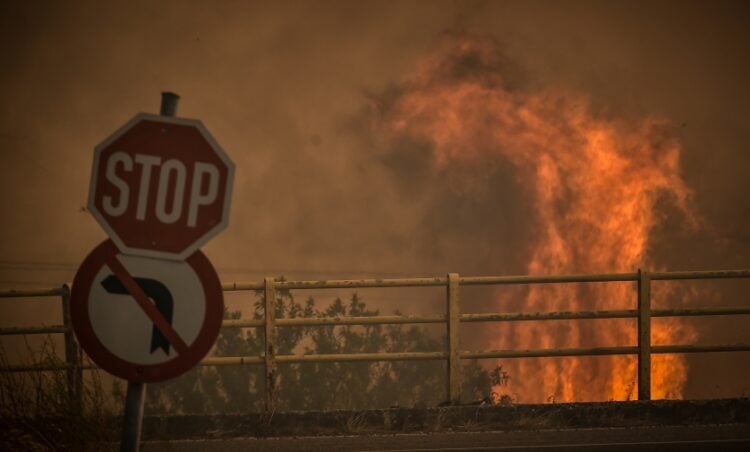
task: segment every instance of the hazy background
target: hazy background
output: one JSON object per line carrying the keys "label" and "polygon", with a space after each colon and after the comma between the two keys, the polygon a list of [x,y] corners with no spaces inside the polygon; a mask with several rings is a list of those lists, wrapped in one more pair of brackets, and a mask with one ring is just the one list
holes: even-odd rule
{"label": "hazy background", "polygon": [[[237,165],[230,227],[203,248],[225,281],[285,275],[288,279],[429,276],[453,271],[468,275],[524,274],[530,231],[525,226],[530,212],[509,171],[501,167],[482,197],[455,191],[430,165],[429,149],[385,150],[371,128],[373,103],[404,81],[447,29],[492,36],[504,49],[513,78],[526,86],[556,86],[586,94],[600,116],[627,118],[657,115],[673,121],[683,144],[683,175],[694,192],[696,209],[708,226],[699,232],[685,233],[679,216],[669,216],[655,235],[652,255],[660,267],[672,270],[750,268],[750,202],[748,198],[750,158],[750,68],[749,9],[744,2],[427,1],[419,2],[130,2],[3,2],[0,8],[0,273],[0,288],[23,288],[56,285],[70,280],[85,255],[107,237],[85,207],[94,146],[138,112],[158,112],[160,91],[171,90],[182,95],[177,115],[201,119]],[[746,381],[748,353],[692,357],[688,396],[738,395],[750,389]],[[0,300],[0,326],[60,321],[53,301],[45,300]],[[379,293],[364,300],[384,308],[416,313],[443,309],[439,304],[411,302],[424,296],[406,290],[389,298]],[[719,324],[714,320],[703,342],[747,342],[746,318]],[[747,285],[731,283],[710,302],[727,305],[747,305]],[[721,372],[729,373],[729,382],[707,389]],[[242,300],[229,298],[232,307]]]}

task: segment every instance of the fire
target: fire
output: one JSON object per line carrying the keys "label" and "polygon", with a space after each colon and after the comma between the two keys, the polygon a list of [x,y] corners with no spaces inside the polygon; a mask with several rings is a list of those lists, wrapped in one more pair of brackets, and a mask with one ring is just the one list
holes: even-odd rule
{"label": "fire", "polygon": [[[472,168],[477,179],[488,176],[494,160],[504,159],[513,165],[535,211],[535,237],[527,267],[529,275],[584,273],[632,272],[641,267],[652,268],[648,255],[650,234],[662,219],[656,201],[676,206],[691,222],[690,191],[679,173],[681,148],[668,122],[650,116],[635,122],[594,115],[585,96],[556,88],[530,90],[514,87],[504,77],[504,59],[492,40],[466,35],[449,35],[401,88],[396,98],[383,113],[382,127],[388,136],[405,137],[431,144],[433,165],[458,189],[472,191],[475,181],[466,178],[465,168]],[[636,397],[637,391],[635,356],[609,356],[592,358],[518,359],[502,363],[511,375],[511,394],[523,401],[619,400]],[[535,325],[516,323],[498,325],[493,346],[500,348],[587,347],[636,344],[635,323],[630,320],[599,320],[595,321],[556,321]],[[506,311],[521,297],[520,311],[542,311],[634,308],[636,291],[631,283],[585,285],[538,285],[520,289],[510,296],[499,297],[494,311]],[[686,376],[686,366],[682,356],[666,355],[653,357],[652,388],[653,398],[680,397]],[[654,344],[692,336],[693,332],[677,324],[654,323]]]}

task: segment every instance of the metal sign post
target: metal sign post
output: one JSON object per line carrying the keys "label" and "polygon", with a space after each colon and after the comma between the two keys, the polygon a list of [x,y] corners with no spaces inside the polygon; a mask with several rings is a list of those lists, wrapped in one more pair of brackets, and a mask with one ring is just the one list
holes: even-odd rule
{"label": "metal sign post", "polygon": [[79,343],[91,360],[104,370],[128,382],[120,451],[139,451],[146,383],[165,381],[185,373],[207,355],[219,334],[224,308],[221,284],[213,266],[199,247],[227,227],[234,170],[234,165],[199,119],[175,118],[179,96],[166,91],[162,96],[160,115],[138,114],[95,147],[88,205],[90,211],[110,237],[87,256],[76,273],[70,297],[70,319]]}
{"label": "metal sign post", "polygon": [[[124,411],[123,426],[120,451],[123,452],[137,452],[140,448],[140,441],[146,389],[146,383],[142,383],[130,381],[128,383]],[[160,114],[163,116],[175,116],[179,97],[177,94],[170,92],[163,92],[161,101]]]}
{"label": "metal sign post", "polygon": [[122,434],[120,452],[138,452],[140,444],[141,430],[146,388],[146,383],[128,382],[124,413]]}

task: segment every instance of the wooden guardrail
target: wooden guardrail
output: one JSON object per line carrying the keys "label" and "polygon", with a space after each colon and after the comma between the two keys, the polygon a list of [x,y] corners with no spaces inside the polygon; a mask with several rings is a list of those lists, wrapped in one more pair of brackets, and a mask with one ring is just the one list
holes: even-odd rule
{"label": "wooden guardrail", "polygon": [[[651,282],[655,280],[673,280],[750,278],[750,270],[674,272],[651,272],[640,270],[634,273],[596,274],[542,276],[496,276],[466,277],[451,272],[445,277],[425,278],[294,281],[277,281],[270,277],[261,282],[239,282],[222,284],[223,291],[264,291],[265,315],[263,319],[224,320],[223,328],[265,327],[265,353],[261,356],[207,357],[200,364],[208,366],[241,365],[264,365],[266,378],[266,410],[273,410],[276,397],[277,363],[367,361],[418,360],[447,360],[447,400],[456,403],[460,402],[461,372],[460,360],[467,359],[614,355],[632,354],[638,357],[638,400],[651,400],[651,354],[750,351],[749,343],[712,345],[682,344],[651,346],[651,317],[668,317],[732,315],[750,315],[750,307],[717,307],[651,310]],[[637,318],[637,344],[633,346],[507,350],[464,351],[459,348],[459,331],[461,323],[539,320],[612,319]],[[637,309],[621,310],[460,314],[461,286],[637,281]],[[335,289],[428,287],[441,286],[446,288],[446,314],[438,316],[387,316],[308,318],[275,318],[276,290],[281,289]],[[292,326],[407,324],[445,324],[447,331],[446,350],[434,352],[275,355],[276,328]],[[0,371],[67,370],[71,388],[80,391],[81,370],[95,368],[92,364],[83,362],[70,324],[69,307],[70,286],[64,285],[58,288],[20,291],[0,291],[0,298],[35,297],[61,297],[64,323],[60,325],[0,329],[0,335],[37,334],[64,334],[66,366],[13,366]]]}

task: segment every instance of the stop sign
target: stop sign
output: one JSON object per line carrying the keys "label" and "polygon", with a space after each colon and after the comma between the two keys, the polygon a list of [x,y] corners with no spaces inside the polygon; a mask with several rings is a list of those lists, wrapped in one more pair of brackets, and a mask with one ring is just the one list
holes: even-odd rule
{"label": "stop sign", "polygon": [[88,205],[90,211],[123,253],[150,257],[183,260],[195,252],[200,246],[227,226],[234,170],[234,165],[199,120],[195,120],[143,114],[137,115],[95,148]]}

